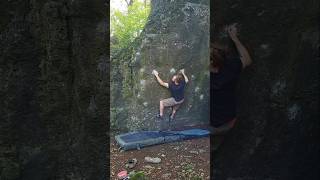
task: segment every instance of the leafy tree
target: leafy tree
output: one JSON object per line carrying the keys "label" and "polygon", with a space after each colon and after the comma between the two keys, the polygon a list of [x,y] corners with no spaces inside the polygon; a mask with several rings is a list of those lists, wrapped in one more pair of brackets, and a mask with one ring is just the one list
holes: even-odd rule
{"label": "leafy tree", "polygon": [[128,47],[129,44],[133,42],[135,38],[139,36],[143,29],[147,21],[150,11],[150,2],[143,2],[136,0],[135,1],[131,0],[132,1],[126,1],[128,5],[127,12],[122,12],[118,10],[112,10],[111,13],[111,40],[112,38],[111,47],[114,48],[120,48],[120,49]]}

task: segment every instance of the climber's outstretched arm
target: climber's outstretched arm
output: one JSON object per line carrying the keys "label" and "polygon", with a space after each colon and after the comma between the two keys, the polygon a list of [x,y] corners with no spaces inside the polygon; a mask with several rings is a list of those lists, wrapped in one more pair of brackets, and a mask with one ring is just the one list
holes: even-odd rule
{"label": "climber's outstretched arm", "polygon": [[248,51],[241,42],[237,36],[237,31],[236,24],[234,24],[227,27],[228,33],[230,37],[234,43],[240,55],[240,58],[244,68],[248,66],[252,63],[252,60]]}
{"label": "climber's outstretched arm", "polygon": [[153,74],[154,74],[159,84],[167,88],[169,88],[169,84],[165,82],[159,77],[159,73],[155,70],[153,70]]}
{"label": "climber's outstretched arm", "polygon": [[186,70],[182,69],[180,71],[184,77],[185,81],[185,83],[188,83],[189,80],[185,73],[185,71]]}

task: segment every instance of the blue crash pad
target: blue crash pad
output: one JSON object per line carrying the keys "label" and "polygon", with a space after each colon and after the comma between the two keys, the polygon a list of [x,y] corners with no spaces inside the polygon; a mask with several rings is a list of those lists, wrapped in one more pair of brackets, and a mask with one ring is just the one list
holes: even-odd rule
{"label": "blue crash pad", "polygon": [[204,137],[209,136],[210,132],[206,130],[202,129],[188,129],[190,130],[176,131],[139,131],[122,134],[115,136],[115,138],[120,147],[124,150],[137,149],[139,149],[143,147],[148,146],[165,143],[178,141],[196,138]]}

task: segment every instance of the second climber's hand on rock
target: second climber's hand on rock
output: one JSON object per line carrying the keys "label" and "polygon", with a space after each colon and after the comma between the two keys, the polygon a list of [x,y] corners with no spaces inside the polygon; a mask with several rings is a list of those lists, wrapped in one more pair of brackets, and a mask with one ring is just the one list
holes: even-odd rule
{"label": "second climber's hand on rock", "polygon": [[226,29],[230,37],[233,41],[237,40],[238,39],[237,35],[238,37],[238,30],[236,26],[238,25],[235,23],[230,25],[226,27],[228,28]]}
{"label": "second climber's hand on rock", "polygon": [[186,70],[182,69],[180,71],[183,75],[185,71]]}

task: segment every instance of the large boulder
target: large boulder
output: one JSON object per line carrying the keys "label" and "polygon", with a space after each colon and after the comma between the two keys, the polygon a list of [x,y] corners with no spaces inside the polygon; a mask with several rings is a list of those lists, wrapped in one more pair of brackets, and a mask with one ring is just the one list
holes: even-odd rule
{"label": "large boulder", "polygon": [[[209,28],[209,0],[177,1],[159,1],[155,0],[151,2],[151,11],[146,25],[143,31],[132,46],[133,50],[123,52],[131,54],[124,56],[121,54],[112,58],[112,75],[111,79],[116,79],[111,85],[111,111],[111,121],[115,128],[119,128],[125,130],[150,129],[157,129],[154,123],[155,117],[159,110],[159,100],[170,97],[169,91],[159,85],[155,78],[151,73],[153,69],[158,70],[162,79],[168,83],[174,73],[184,68],[190,80],[186,88],[185,96],[185,100],[174,121],[176,127],[183,125],[208,124],[209,120],[209,73],[208,69],[209,57],[209,41],[210,37]],[[170,113],[167,110],[166,119]],[[120,55],[127,58],[119,58]]]}

